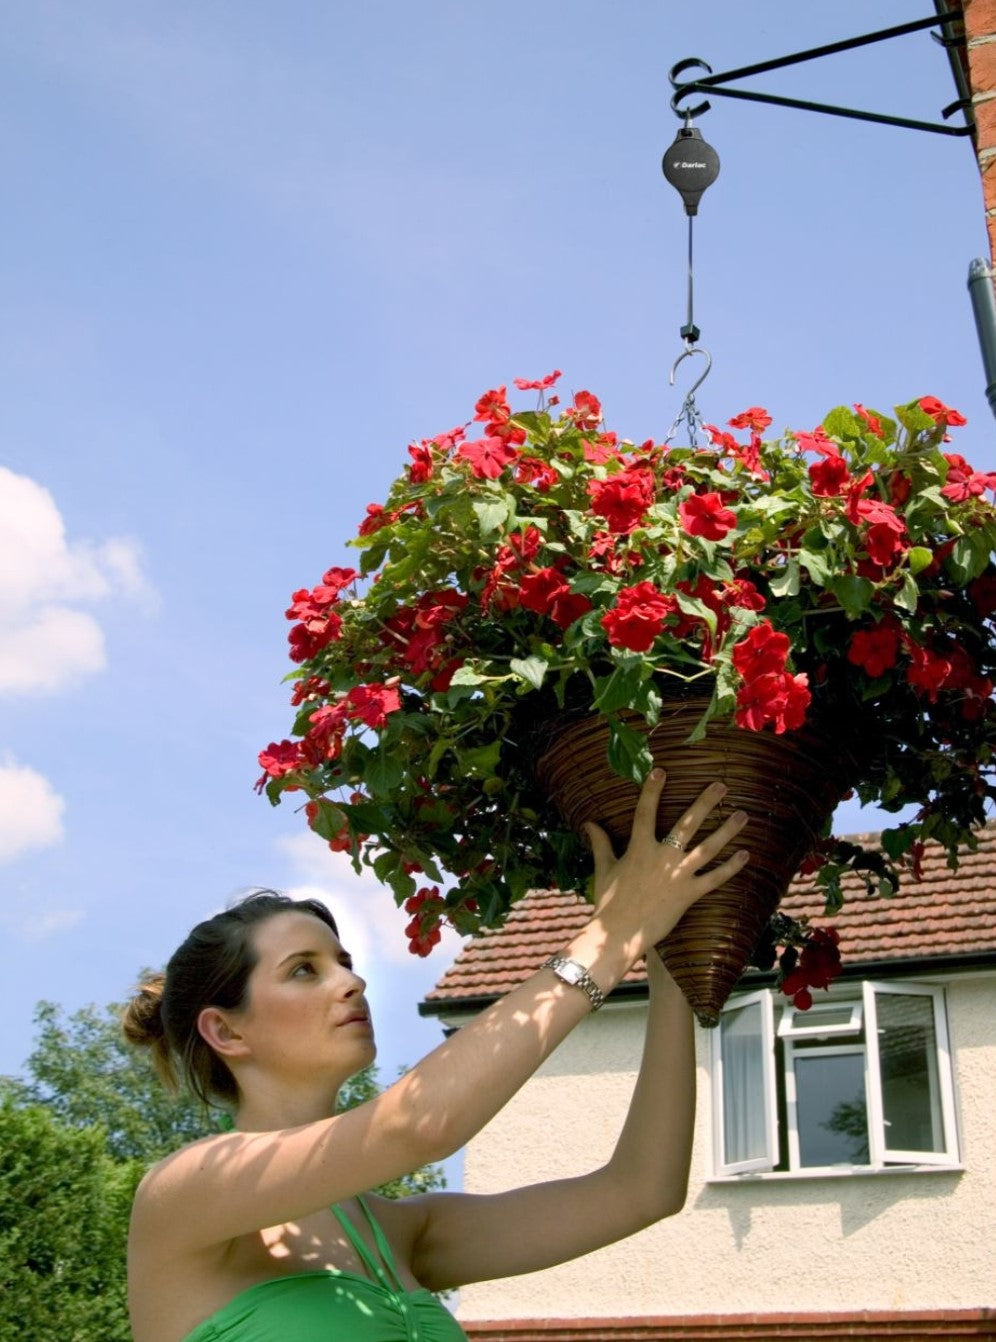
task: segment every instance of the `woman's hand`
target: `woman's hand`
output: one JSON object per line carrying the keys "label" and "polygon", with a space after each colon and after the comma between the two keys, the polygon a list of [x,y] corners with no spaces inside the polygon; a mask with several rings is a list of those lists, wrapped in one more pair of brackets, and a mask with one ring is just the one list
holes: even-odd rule
{"label": "woman's hand", "polygon": [[634,960],[666,935],[694,901],[730,880],[748,860],[748,852],[741,850],[710,871],[702,871],[732,841],[748,819],[746,812],[735,811],[711,834],[696,844],[695,835],[726,793],[724,785],[716,782],[705,789],[674,826],[668,838],[674,842],[657,841],[656,834],[658,807],[665,780],[664,770],[654,769],[644,785],[637,803],[628,847],[622,857],[616,858],[610,838],[600,826],[590,823],[584,827],[594,854],[596,915],[634,950]]}

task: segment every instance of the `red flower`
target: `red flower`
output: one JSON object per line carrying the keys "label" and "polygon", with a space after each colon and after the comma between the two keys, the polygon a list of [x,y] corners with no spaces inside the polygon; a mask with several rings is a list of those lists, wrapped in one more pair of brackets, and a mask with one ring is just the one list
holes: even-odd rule
{"label": "red flower", "polygon": [[546,493],[559,479],[556,471],[547,463],[538,458],[520,456],[515,466],[514,477],[517,484],[532,484],[539,492]]}
{"label": "red flower", "polygon": [[332,642],[340,638],[342,622],[341,617],[333,611],[329,611],[324,617],[297,624],[289,631],[290,656],[292,660],[299,663],[311,659]]}
{"label": "red flower", "polygon": [[926,693],[930,702],[936,702],[938,693],[945,685],[951,676],[953,667],[952,660],[910,640],[908,644],[911,660],[911,664],[907,671],[907,681],[913,687]]}
{"label": "red flower", "polygon": [[876,678],[895,665],[900,645],[900,627],[893,617],[887,616],[871,629],[857,631],[851,639],[847,655],[851,664],[862,667],[869,676]]}
{"label": "red flower", "polygon": [[963,502],[972,497],[982,496],[986,490],[996,490],[996,473],[985,473],[975,471],[960,454],[944,454],[949,466],[945,484],[941,491],[942,495],[956,502]]}
{"label": "red flower", "polygon": [[734,667],[745,681],[774,672],[784,671],[790,646],[789,635],[775,631],[769,620],[764,620],[752,628],[746,636],[732,648],[732,660]]}
{"label": "red flower", "polygon": [[837,453],[827,453],[821,461],[811,464],[808,469],[812,487],[812,491],[815,496],[830,497],[841,494],[845,486],[851,479],[846,460]]}
{"label": "red flower", "polygon": [[992,615],[996,608],[996,574],[986,573],[975,579],[968,586],[968,594],[978,614],[984,618]]}
{"label": "red flower", "polygon": [[573,404],[564,413],[566,418],[572,420],[579,429],[596,429],[602,418],[602,407],[598,398],[588,391],[583,390],[576,393],[573,399]]}
{"label": "red flower", "polygon": [[873,523],[868,529],[864,539],[865,549],[873,563],[887,569],[892,566],[899,556],[908,546],[901,534],[902,523],[899,523],[900,530],[891,522],[882,521]]}
{"label": "red flower", "polygon": [[722,539],[728,532],[736,527],[737,521],[736,514],[731,510],[724,507],[722,496],[717,492],[707,492],[702,494],[692,494],[679,505],[679,515],[685,530],[689,535],[702,537],[711,540]]}
{"label": "red flower", "polygon": [[538,614],[547,615],[562,628],[566,628],[578,618],[592,608],[592,604],[586,596],[574,594],[560,572],[550,566],[524,576],[520,581],[519,592],[521,606]]}
{"label": "red flower", "polygon": [[839,976],[842,968],[839,947],[839,934],[833,928],[817,928],[812,931],[805,944],[797,963],[782,980],[782,992],[793,998],[796,1008],[807,1011],[813,1003],[810,988],[828,989],[832,981]]}
{"label": "red flower", "polygon": [[351,717],[364,723],[371,728],[379,728],[384,727],[388,713],[400,710],[400,696],[397,687],[372,684],[355,686],[348,691],[345,701]]}
{"label": "red flower", "polygon": [[737,725],[751,730],[760,731],[771,722],[777,735],[801,727],[805,720],[806,711],[811,700],[807,676],[803,673],[794,676],[786,671],[774,671],[747,679],[737,692],[735,720]]}
{"label": "red flower", "polygon": [[725,453],[735,455],[739,453],[740,447],[733,435],[721,430],[717,426],[709,424],[703,424],[703,429],[709,436],[711,443]]}
{"label": "red flower", "polygon": [[432,476],[434,463],[432,449],[424,442],[420,444],[413,444],[408,447],[408,452],[412,459],[412,464],[409,468],[409,479],[412,484],[427,482]]}
{"label": "red flower", "polygon": [[264,773],[255,786],[257,791],[261,790],[267,778],[280,778],[296,770],[306,762],[303,757],[300,742],[294,742],[285,739],[279,743],[272,742],[263,750],[259,752],[258,762]]}
{"label": "red flower", "polygon": [[839,450],[837,446],[828,436],[822,426],[818,426],[812,433],[795,431],[794,435],[800,452],[813,451],[819,452],[824,455],[828,453],[838,454]]}
{"label": "red flower", "polygon": [[629,468],[605,481],[593,481],[588,484],[588,490],[594,513],[604,518],[610,531],[620,533],[628,533],[640,524],[647,509],[654,500],[654,484],[652,472],[644,465]]}
{"label": "red flower", "polygon": [[882,438],[883,434],[881,422],[879,418],[874,414],[870,412],[860,403],[854,403],[854,409],[865,422],[867,431],[873,435]]}
{"label": "red flower", "polygon": [[535,390],[542,391],[548,389],[554,385],[561,376],[561,370],[555,370],[540,380],[530,380],[519,378],[514,378],[514,385],[520,390]]}
{"label": "red flower", "polygon": [[755,406],[728,420],[728,425],[733,428],[738,429],[750,428],[757,431],[762,431],[772,423],[772,417],[765,409]]}
{"label": "red flower", "polygon": [[611,645],[637,652],[647,652],[662,630],[667,616],[677,608],[676,599],[659,591],[652,583],[645,581],[631,587],[621,589],[617,596],[615,607],[603,616],[601,622]]}
{"label": "red flower", "polygon": [[955,410],[946,406],[935,397],[922,397],[918,402],[920,409],[934,420],[935,424],[939,426],[951,427],[962,426],[967,423],[965,417]]}
{"label": "red flower", "polygon": [[507,401],[506,388],[503,384],[498,388],[485,392],[476,403],[474,419],[478,421],[486,421],[491,420],[500,423],[506,422],[510,416],[510,408]]}
{"label": "red flower", "polygon": [[507,465],[517,457],[517,451],[500,437],[492,435],[481,439],[462,443],[456,450],[455,458],[469,461],[474,477],[481,479],[496,479]]}

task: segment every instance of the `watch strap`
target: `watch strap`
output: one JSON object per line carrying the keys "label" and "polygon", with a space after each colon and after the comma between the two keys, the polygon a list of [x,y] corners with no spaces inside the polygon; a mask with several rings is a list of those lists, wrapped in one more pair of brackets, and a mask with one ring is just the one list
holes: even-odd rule
{"label": "watch strap", "polygon": [[544,962],[542,968],[552,969],[562,981],[583,991],[596,1011],[604,1004],[605,996],[593,979],[585,966],[578,961],[557,955],[553,955]]}

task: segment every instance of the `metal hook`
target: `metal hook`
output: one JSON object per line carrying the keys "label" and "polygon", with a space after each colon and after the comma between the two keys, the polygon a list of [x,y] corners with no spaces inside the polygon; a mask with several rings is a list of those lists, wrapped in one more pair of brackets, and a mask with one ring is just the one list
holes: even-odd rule
{"label": "metal hook", "polygon": [[685,406],[694,401],[694,394],[702,384],[711,370],[712,356],[706,349],[696,346],[689,346],[675,361],[671,369],[669,377],[669,385],[674,386],[675,380],[675,374],[679,364],[687,357],[697,354],[704,356],[707,362],[704,370],[685,395]]}
{"label": "metal hook", "polygon": [[677,76],[694,67],[698,67],[710,75],[713,73],[711,65],[699,58],[691,57],[679,62],[670,69],[669,81],[676,91],[671,100],[671,108],[679,118],[685,118],[688,125],[688,118],[699,117],[709,110],[711,105],[707,100],[692,108],[682,108],[680,104],[682,99],[698,91],[696,80],[680,81]]}

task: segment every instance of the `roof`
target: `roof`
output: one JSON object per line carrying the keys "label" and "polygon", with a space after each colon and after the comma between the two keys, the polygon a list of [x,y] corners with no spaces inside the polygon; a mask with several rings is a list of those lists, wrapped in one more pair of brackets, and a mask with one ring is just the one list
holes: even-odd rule
{"label": "roof", "polygon": [[[809,880],[793,882],[780,908],[796,917],[807,913],[816,925],[830,921],[839,931],[845,968],[918,960],[951,964],[996,956],[996,827],[994,823],[980,833],[978,851],[963,853],[956,873],[949,868],[942,848],[928,844],[919,883],[909,879],[893,899],[868,895],[861,879],[849,874],[844,881],[846,905],[832,920],[824,917],[822,896]],[[454,1008],[476,1008],[515,987],[580,930],[590,913],[590,906],[576,894],[542,890],[530,892],[513,908],[503,928],[486,931],[467,943],[419,1008],[422,1014],[435,1015]],[[646,981],[642,969],[630,969],[622,989],[637,990]],[[854,836],[855,841],[874,847],[877,835]]]}

